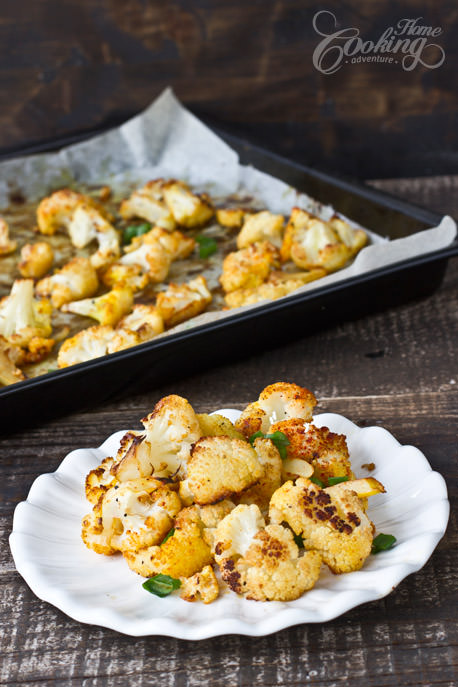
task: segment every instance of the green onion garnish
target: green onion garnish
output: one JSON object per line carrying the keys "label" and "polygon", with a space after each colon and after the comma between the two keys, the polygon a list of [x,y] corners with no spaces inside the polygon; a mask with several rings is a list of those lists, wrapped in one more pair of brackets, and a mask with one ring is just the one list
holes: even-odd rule
{"label": "green onion garnish", "polygon": [[160,545],[162,546],[165,542],[173,536],[175,532],[175,528],[172,528],[166,535]]}
{"label": "green onion garnish", "polygon": [[373,540],[371,553],[376,554],[389,549],[393,547],[397,540],[393,535],[380,533]]}
{"label": "green onion garnish", "polygon": [[174,578],[168,575],[158,574],[153,577],[146,580],[142,585],[145,590],[162,598],[168,596],[176,589],[180,588],[181,584],[180,580]]}
{"label": "green onion garnish", "polygon": [[349,480],[349,476],[341,476],[339,477],[332,477],[328,478],[328,486],[333,486],[343,482],[345,482]]}
{"label": "green onion garnish", "polygon": [[277,448],[282,459],[287,459],[287,447],[290,443],[289,439],[285,434],[280,431],[277,431],[271,434],[265,434],[261,431],[258,431],[250,436],[249,441],[252,446],[256,438],[262,437],[271,440]]}
{"label": "green onion garnish", "polygon": [[319,486],[320,488],[324,488],[324,484],[319,478],[315,477],[312,476],[310,479],[313,483]]}
{"label": "green onion garnish", "polygon": [[217,251],[218,247],[216,240],[210,237],[203,235],[199,235],[194,238],[199,243],[199,258],[207,258],[213,254]]}
{"label": "green onion garnish", "polygon": [[302,536],[299,534],[295,534],[293,531],[293,537],[295,542],[299,549],[303,549],[304,548],[304,544]]}
{"label": "green onion garnish", "polygon": [[151,227],[150,223],[143,223],[139,225],[129,225],[123,232],[123,243],[128,244],[136,237],[140,236],[150,231]]}

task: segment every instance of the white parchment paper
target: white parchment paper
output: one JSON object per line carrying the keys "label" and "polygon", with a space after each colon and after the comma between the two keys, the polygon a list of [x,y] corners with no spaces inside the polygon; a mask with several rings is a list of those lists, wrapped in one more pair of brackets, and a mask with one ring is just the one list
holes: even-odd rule
{"label": "white parchment paper", "polygon": [[[11,190],[20,190],[30,201],[37,200],[52,189],[67,185],[90,184],[108,184],[119,190],[133,183],[141,184],[154,177],[175,177],[185,180],[198,190],[205,190],[213,196],[222,196],[239,193],[252,196],[259,205],[287,216],[295,204],[325,219],[334,214],[334,210],[293,189],[282,181],[249,166],[241,166],[236,152],[180,104],[171,90],[167,89],[142,113],[115,129],[54,153],[49,153],[14,159],[0,164],[0,207],[8,205]],[[310,290],[404,260],[447,247],[455,238],[457,229],[454,220],[445,215],[439,225],[407,237],[391,241],[374,234],[367,226],[371,241],[348,267],[298,289],[294,294]],[[216,313],[207,313],[170,331],[186,328],[225,316],[235,311]]]}

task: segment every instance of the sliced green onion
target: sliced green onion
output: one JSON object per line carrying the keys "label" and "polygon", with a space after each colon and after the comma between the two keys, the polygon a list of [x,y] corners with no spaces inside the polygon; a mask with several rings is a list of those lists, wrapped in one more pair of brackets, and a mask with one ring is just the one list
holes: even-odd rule
{"label": "sliced green onion", "polygon": [[147,223],[143,223],[139,225],[129,225],[123,232],[123,243],[128,244],[136,237],[140,236],[148,232],[151,228],[151,224]]}
{"label": "sliced green onion", "polygon": [[389,549],[393,547],[397,540],[393,535],[380,533],[374,539],[372,543],[372,548],[371,553],[376,554]]}
{"label": "sliced green onion", "polygon": [[162,546],[165,542],[173,536],[175,532],[175,528],[172,528],[166,535],[160,545]]}
{"label": "sliced green onion", "polygon": [[255,439],[260,437],[270,439],[274,444],[278,450],[280,455],[282,459],[287,459],[287,447],[290,443],[289,439],[285,434],[280,431],[277,431],[271,434],[265,434],[261,431],[258,431],[250,436],[249,441],[253,446]]}
{"label": "sliced green onion", "polygon": [[343,482],[345,482],[349,480],[349,476],[341,476],[339,477],[332,477],[328,478],[328,486],[333,486]]}
{"label": "sliced green onion", "polygon": [[168,575],[158,574],[157,575],[146,580],[142,585],[145,590],[162,598],[169,595],[174,591],[181,587],[181,581]]}
{"label": "sliced green onion", "polygon": [[199,235],[194,238],[199,243],[199,258],[207,258],[218,250],[218,245],[215,239],[204,235]]}
{"label": "sliced green onion", "polygon": [[319,478],[315,477],[312,476],[310,479],[313,483],[319,486],[320,488],[324,488],[324,484]]}
{"label": "sliced green onion", "polygon": [[295,534],[293,531],[293,537],[295,542],[299,549],[303,549],[304,548],[304,544],[302,536],[299,534]]}

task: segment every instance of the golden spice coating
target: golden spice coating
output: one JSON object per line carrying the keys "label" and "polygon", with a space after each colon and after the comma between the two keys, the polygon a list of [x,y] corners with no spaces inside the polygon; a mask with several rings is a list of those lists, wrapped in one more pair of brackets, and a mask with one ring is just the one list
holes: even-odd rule
{"label": "golden spice coating", "polygon": [[204,437],[195,442],[191,449],[191,455],[187,463],[187,478],[180,483],[180,493],[187,496],[189,491],[195,502],[201,505],[214,503],[222,499],[237,494],[253,485],[263,475],[263,469],[254,449],[245,441],[238,439],[231,439],[226,436]]}
{"label": "golden spice coating", "polygon": [[34,299],[34,284],[32,279],[20,279],[14,281],[9,295],[0,300],[0,334],[6,338],[9,342],[23,348],[27,348],[32,339],[36,338],[43,339],[49,338],[52,332],[51,319],[52,306],[47,299],[38,300]]}
{"label": "golden spice coating", "polygon": [[322,489],[308,479],[299,478],[294,485],[291,481],[286,482],[272,496],[269,514],[272,523],[277,524],[286,522],[296,534],[302,536],[305,548],[318,551],[332,572],[337,573],[351,572],[360,569],[371,552],[374,528],[364,511],[357,495],[351,488],[351,483],[342,483],[333,487]]}
{"label": "golden spice coating", "polygon": [[269,274],[267,281],[256,287],[250,288],[241,288],[226,294],[225,301],[229,308],[234,308],[257,303],[266,300],[275,300],[285,296],[306,284],[326,276],[326,271],[320,267],[306,272],[284,273],[274,271]]}
{"label": "golden spice coating", "polygon": [[249,215],[250,213],[241,208],[220,208],[216,210],[216,219],[218,223],[222,226],[229,228],[241,228],[244,220],[245,216]]}
{"label": "golden spice coating", "polygon": [[[101,522],[101,532],[92,531],[94,524],[93,518],[86,524],[87,516],[83,520],[83,539],[89,548],[99,547],[101,538],[103,545],[123,552],[134,551],[154,545],[161,541],[170,529],[174,518],[181,508],[181,503],[177,494],[159,481],[151,477],[113,485],[101,496],[93,511]],[[97,533],[102,537],[94,537]]]}
{"label": "golden spice coating", "polygon": [[42,277],[51,269],[54,258],[53,250],[49,243],[43,241],[32,244],[25,244],[21,250],[21,260],[18,264],[19,271],[24,278],[32,278],[37,279]]}
{"label": "golden spice coating", "polygon": [[182,578],[180,592],[180,597],[184,600],[190,602],[201,601],[205,604],[211,603],[219,597],[219,587],[217,579],[211,565],[206,565],[202,570],[187,578]]}
{"label": "golden spice coating", "polygon": [[165,183],[163,179],[156,179],[148,182],[141,188],[134,191],[129,198],[122,202],[120,208],[120,214],[125,219],[140,218],[169,231],[175,229],[176,223],[169,209],[164,203],[163,190],[163,184]]}
{"label": "golden spice coating", "polygon": [[111,473],[111,468],[114,462],[113,457],[106,457],[97,468],[90,471],[86,477],[85,484],[85,491],[87,500],[94,505],[98,503],[100,497],[104,495],[106,491],[115,485],[117,482],[116,478]]}
{"label": "golden spice coating", "polygon": [[329,224],[337,233],[341,241],[349,248],[352,255],[354,255],[360,251],[367,243],[368,238],[366,232],[361,229],[354,229],[346,222],[337,216],[335,216],[330,220]]}
{"label": "golden spice coating", "polygon": [[270,439],[257,438],[254,442],[254,448],[260,463],[263,469],[263,472],[257,483],[243,492],[236,499],[237,503],[248,504],[255,504],[264,512],[268,511],[271,495],[281,486],[282,480],[282,476],[283,462],[277,448]]}
{"label": "golden spice coating", "polygon": [[37,207],[37,222],[40,233],[47,235],[54,235],[56,231],[62,227],[68,228],[75,209],[78,203],[85,198],[83,195],[68,189],[61,189],[44,198]]}
{"label": "golden spice coating", "polygon": [[54,274],[39,281],[36,286],[36,291],[39,296],[50,297],[54,307],[59,308],[66,303],[92,296],[96,293],[99,285],[97,274],[89,259],[81,257],[75,257],[54,273]]}
{"label": "golden spice coating", "polygon": [[224,258],[220,281],[225,292],[228,293],[243,288],[245,289],[257,287],[264,282],[267,278],[271,269],[278,267],[279,263],[279,251],[272,243],[265,241],[260,243],[250,244],[248,247],[238,251],[230,253]]}
{"label": "golden spice coating", "polygon": [[114,326],[121,318],[132,310],[133,304],[133,294],[131,288],[125,285],[115,286],[110,292],[96,298],[90,298],[71,302],[62,306],[62,311],[66,312],[70,312],[95,319],[102,325],[109,325]]}
{"label": "golden spice coating", "polygon": [[23,372],[16,366],[22,355],[21,348],[11,343],[4,337],[0,334],[0,385],[8,385],[25,379]]}
{"label": "golden spice coating", "polygon": [[230,420],[222,415],[215,413],[210,414],[197,414],[202,436],[220,436],[224,435],[233,438],[245,439],[242,433],[238,431]]}
{"label": "golden spice coating", "polygon": [[206,280],[203,276],[199,276],[187,283],[180,284],[170,283],[165,291],[158,292],[156,303],[158,311],[162,317],[167,328],[173,327],[180,323],[198,315],[203,312],[212,299],[212,294],[208,289]]}
{"label": "golden spice coating", "polygon": [[151,305],[136,304],[130,313],[121,319],[116,327],[113,339],[108,343],[108,353],[112,353],[144,342],[150,340],[164,331],[164,325],[163,320],[156,307]]}
{"label": "golden spice coating", "polygon": [[158,283],[164,281],[168,274],[172,260],[172,255],[157,238],[150,232],[134,239],[129,247],[129,250],[121,257],[119,262],[123,265],[138,265],[144,273],[148,275],[148,280],[154,283]]}
{"label": "golden spice coating", "polygon": [[125,265],[117,262],[108,266],[103,272],[100,277],[102,283],[107,286],[111,287],[123,284],[128,286],[132,289],[133,293],[143,290],[149,282],[148,275],[144,273],[140,265],[135,264],[129,265]]}
{"label": "golden spice coating", "polygon": [[82,248],[90,244],[93,240],[97,241],[99,245],[98,249],[90,258],[91,264],[97,269],[105,267],[115,261],[120,255],[120,237],[118,232],[106,218],[106,213],[99,207],[94,207],[94,201],[89,201],[83,200],[78,203],[75,208],[68,226],[70,237],[73,245],[78,248]]}
{"label": "golden spice coating", "polygon": [[291,214],[284,233],[282,245],[280,249],[281,258],[282,262],[286,262],[292,259],[291,251],[293,243],[295,239],[296,232],[300,230],[305,230],[309,222],[314,216],[299,207],[292,207]]}
{"label": "golden spice coating", "polygon": [[49,355],[55,344],[55,339],[38,336],[34,336],[28,341],[26,349],[22,349],[23,354],[20,363],[21,365],[37,363],[45,359]]}
{"label": "golden spice coating", "polygon": [[130,440],[122,448],[122,452],[117,457],[117,461],[112,471],[120,481],[135,479],[153,474],[162,477],[175,476],[180,469],[184,470],[190,454],[191,445],[199,439],[201,435],[198,421],[193,409],[187,400],[177,395],[170,395],[160,400],[155,406],[152,412],[142,420],[146,432],[137,435],[129,433]]}
{"label": "golden spice coating", "polygon": [[0,217],[0,257],[11,253],[15,251],[17,247],[17,242],[10,239],[9,232],[9,227],[8,223],[4,219]]}
{"label": "golden spice coating", "polygon": [[165,202],[177,224],[187,228],[193,228],[205,225],[214,216],[214,209],[207,194],[194,194],[190,189],[188,185],[183,182],[172,180],[163,184],[162,190]]}
{"label": "golden spice coating", "polygon": [[108,346],[115,334],[114,329],[108,325],[96,325],[80,331],[75,335],[65,340],[62,345],[59,351],[57,361],[59,369],[75,364],[103,356],[107,353]]}
{"label": "golden spice coating", "polygon": [[280,382],[268,386],[261,392],[258,401],[249,404],[234,425],[248,440],[256,431],[269,432],[271,425],[276,422],[292,418],[300,418],[308,422],[312,419],[313,410],[316,404],[316,399],[312,392],[295,384]]}
{"label": "golden spice coating", "polygon": [[254,243],[265,241],[269,241],[279,249],[282,244],[282,237],[284,226],[284,219],[283,215],[277,215],[265,210],[247,217],[240,232],[237,237],[237,248],[241,249],[245,248]]}
{"label": "golden spice coating", "polygon": [[[143,235],[144,240],[146,236],[152,239],[158,240],[165,249],[170,254],[172,261],[177,260],[184,259],[192,253],[196,245],[196,241],[193,238],[185,236],[181,231],[176,230],[172,232],[169,232],[162,228],[158,227],[154,227],[148,234]],[[140,239],[143,237],[136,237]]]}

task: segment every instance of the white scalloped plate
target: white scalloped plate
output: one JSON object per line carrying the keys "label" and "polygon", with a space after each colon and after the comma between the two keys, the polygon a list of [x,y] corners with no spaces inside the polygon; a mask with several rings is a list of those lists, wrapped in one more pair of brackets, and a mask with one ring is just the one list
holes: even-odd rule
{"label": "white scalloped plate", "polygon": [[[123,432],[114,433],[98,448],[76,450],[67,455],[56,472],[42,475],[35,480],[26,501],[19,504],[15,511],[10,546],[17,569],[35,594],[78,621],[107,627],[132,636],[163,635],[195,640],[226,634],[265,635],[296,624],[328,621],[363,603],[385,597],[406,576],[418,570],[426,563],[446,529],[449,511],[445,482],[439,473],[433,472],[423,453],[411,446],[403,446],[387,431],[379,427],[360,428],[343,416],[329,413],[315,416],[314,423],[346,435],[354,471],[360,477],[368,474],[361,464],[374,462],[377,468],[371,473],[385,485],[387,493],[370,498],[369,514],[379,532],[395,534],[398,544],[392,549],[369,558],[361,571],[335,576],[324,568],[316,587],[295,601],[264,603],[246,600],[228,592],[210,605],[185,602],[176,594],[160,599],[144,591],[139,577],[129,569],[121,556],[104,557],[88,550],[80,538],[80,520],[90,509],[84,495],[84,479],[87,472],[98,465],[104,457],[115,453]],[[234,421],[240,411],[225,409],[219,412]]]}

